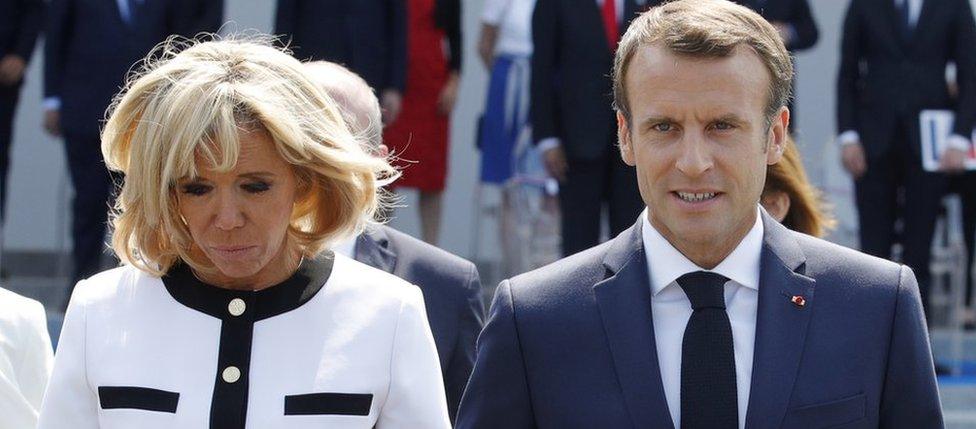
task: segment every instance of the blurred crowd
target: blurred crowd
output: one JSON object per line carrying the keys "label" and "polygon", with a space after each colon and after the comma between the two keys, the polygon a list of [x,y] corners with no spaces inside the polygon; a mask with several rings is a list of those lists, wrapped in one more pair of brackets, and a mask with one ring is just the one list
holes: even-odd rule
{"label": "blurred crowd", "polygon": [[[610,238],[629,226],[642,207],[634,175],[616,154],[617,135],[609,76],[614,50],[631,17],[658,2],[653,0],[484,0],[476,51],[490,75],[477,140],[481,155],[480,183],[503,190],[499,222],[504,255],[503,275],[515,274],[593,246],[607,236],[600,227],[607,224]],[[879,2],[852,1],[844,21],[837,85],[837,129],[843,165],[855,182],[861,250],[887,259],[898,258],[916,271],[926,296],[932,236],[946,191],[962,195],[967,248],[972,255],[976,222],[976,175],[965,170],[972,153],[972,126],[976,110],[973,75],[976,52],[970,5],[962,0],[938,8],[935,1],[888,0]],[[99,134],[104,114],[129,71],[171,34],[185,37],[218,32],[223,21],[223,2],[198,0],[121,0],[94,4],[72,0],[4,0],[0,22],[0,220],[6,208],[6,181],[13,120],[25,71],[40,34],[44,36],[44,129],[63,140],[73,190],[71,226],[73,265],[71,284],[98,271],[113,183],[120,181],[103,167]],[[381,100],[383,141],[397,157],[404,176],[393,186],[418,190],[422,239],[438,244],[449,147],[449,121],[458,93],[463,51],[460,0],[277,1],[273,32],[300,60],[328,60],[343,64],[363,77]],[[818,29],[807,0],[752,0],[741,2],[771,21],[791,53],[811,48],[818,42]],[[926,109],[947,109],[956,113],[952,129],[937,157],[940,171],[923,170],[918,112]],[[822,236],[832,224],[818,193],[802,177],[796,182],[806,190],[776,189],[763,201],[794,209],[807,199],[816,225],[806,231]],[[968,276],[967,303],[972,300],[972,276]],[[798,112],[792,108],[790,126],[795,127]]]}

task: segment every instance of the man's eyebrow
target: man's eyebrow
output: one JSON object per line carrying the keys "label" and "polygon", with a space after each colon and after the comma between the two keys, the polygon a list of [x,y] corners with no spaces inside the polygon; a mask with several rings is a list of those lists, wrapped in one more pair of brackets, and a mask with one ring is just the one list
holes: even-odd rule
{"label": "man's eyebrow", "polygon": [[674,118],[664,115],[655,115],[643,119],[640,123],[643,126],[649,126],[658,123],[662,123],[675,122]]}
{"label": "man's eyebrow", "polygon": [[736,124],[740,124],[745,122],[740,116],[734,113],[728,113],[715,118],[713,122],[716,121],[728,122]]}

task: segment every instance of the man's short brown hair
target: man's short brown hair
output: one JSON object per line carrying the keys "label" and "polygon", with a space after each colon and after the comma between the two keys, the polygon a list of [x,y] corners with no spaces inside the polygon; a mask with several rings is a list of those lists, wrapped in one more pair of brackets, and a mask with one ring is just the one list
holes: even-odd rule
{"label": "man's short brown hair", "polygon": [[659,43],[674,53],[707,58],[720,58],[732,55],[739,45],[748,46],[758,55],[770,74],[770,91],[765,113],[767,120],[789,101],[792,89],[793,67],[791,58],[775,28],[758,14],[749,9],[726,0],[677,0],[653,8],[634,19],[622,39],[617,50],[613,68],[613,91],[615,108],[622,113],[627,121],[631,121],[631,113],[628,103],[625,76],[630,63],[638,49],[642,46]]}

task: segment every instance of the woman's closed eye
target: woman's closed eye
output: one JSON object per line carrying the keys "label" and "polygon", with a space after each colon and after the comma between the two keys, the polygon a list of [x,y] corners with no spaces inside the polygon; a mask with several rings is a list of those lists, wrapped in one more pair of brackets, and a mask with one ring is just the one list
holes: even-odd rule
{"label": "woman's closed eye", "polygon": [[252,182],[241,185],[242,189],[249,193],[256,194],[261,193],[267,191],[271,188],[271,184],[267,182],[259,181],[257,182]]}
{"label": "woman's closed eye", "polygon": [[184,194],[196,196],[200,196],[205,194],[209,192],[212,188],[211,186],[199,183],[189,183],[181,186],[181,190]]}

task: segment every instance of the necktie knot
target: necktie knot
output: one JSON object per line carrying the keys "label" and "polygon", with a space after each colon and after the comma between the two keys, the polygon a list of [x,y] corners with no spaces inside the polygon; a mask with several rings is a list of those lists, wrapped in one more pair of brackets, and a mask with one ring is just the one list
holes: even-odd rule
{"label": "necktie knot", "polygon": [[691,303],[692,309],[697,310],[706,308],[726,309],[724,295],[724,285],[729,279],[719,274],[713,272],[699,271],[695,271],[684,275],[677,279],[677,283],[683,290]]}

